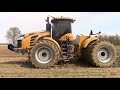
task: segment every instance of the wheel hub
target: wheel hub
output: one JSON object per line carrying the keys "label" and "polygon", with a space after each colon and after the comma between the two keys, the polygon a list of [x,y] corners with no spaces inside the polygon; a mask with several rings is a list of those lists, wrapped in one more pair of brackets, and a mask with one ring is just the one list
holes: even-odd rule
{"label": "wheel hub", "polygon": [[99,51],[97,53],[97,57],[100,62],[105,63],[109,62],[111,60],[112,56],[112,52],[107,48],[103,48],[99,49]]}
{"label": "wheel hub", "polygon": [[46,51],[45,53],[44,51],[42,54],[43,57],[46,57],[47,55]]}
{"label": "wheel hub", "polygon": [[53,56],[53,54],[50,48],[46,47],[42,48],[44,47],[39,48],[36,52],[35,55],[37,61],[44,64],[48,63],[52,60]]}

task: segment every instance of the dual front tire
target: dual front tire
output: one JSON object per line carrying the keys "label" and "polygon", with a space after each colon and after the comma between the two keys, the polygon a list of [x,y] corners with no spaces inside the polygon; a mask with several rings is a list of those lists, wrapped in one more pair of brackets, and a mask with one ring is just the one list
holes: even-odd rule
{"label": "dual front tire", "polygon": [[30,60],[32,63],[33,66],[34,64],[34,67],[39,68],[48,68],[55,65],[58,61],[60,55],[58,47],[51,41],[47,40],[42,40],[36,44],[32,49],[31,51]]}

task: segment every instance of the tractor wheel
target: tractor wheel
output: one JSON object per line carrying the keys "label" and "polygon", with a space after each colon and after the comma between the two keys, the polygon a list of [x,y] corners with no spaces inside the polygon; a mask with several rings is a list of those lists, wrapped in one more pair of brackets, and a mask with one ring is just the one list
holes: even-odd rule
{"label": "tractor wheel", "polygon": [[86,62],[84,61],[86,61],[85,50],[86,49],[82,48],[80,54],[79,62],[80,61]]}
{"label": "tractor wheel", "polygon": [[116,50],[112,44],[108,42],[104,41],[100,42],[93,41],[95,42],[92,42],[87,48],[86,50],[87,54],[86,52],[87,57],[87,61],[88,59],[92,65],[99,67],[109,67],[115,62],[117,54],[116,56]]}
{"label": "tractor wheel", "polygon": [[58,47],[52,42],[48,40],[43,40],[39,42],[32,48],[30,58],[30,61],[33,63],[31,64],[35,66],[33,67],[40,68],[44,69],[45,67],[45,69],[51,67],[49,66],[53,66],[56,62],[57,64],[60,55]]}

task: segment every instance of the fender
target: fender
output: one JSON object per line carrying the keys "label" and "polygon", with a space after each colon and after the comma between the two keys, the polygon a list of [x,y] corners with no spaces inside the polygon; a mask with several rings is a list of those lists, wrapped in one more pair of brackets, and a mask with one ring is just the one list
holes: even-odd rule
{"label": "fender", "polygon": [[62,55],[62,51],[60,46],[55,40],[50,37],[44,37],[43,40],[49,40],[53,42],[58,48],[60,53],[60,55]]}
{"label": "fender", "polygon": [[94,41],[98,41],[99,39],[96,37],[91,37],[87,39],[83,42],[82,47],[85,48],[92,42]]}
{"label": "fender", "polygon": [[68,37],[70,41],[73,41],[74,39],[74,37],[72,33],[67,33],[69,34],[66,34],[59,39],[61,41],[67,41],[67,39]]}

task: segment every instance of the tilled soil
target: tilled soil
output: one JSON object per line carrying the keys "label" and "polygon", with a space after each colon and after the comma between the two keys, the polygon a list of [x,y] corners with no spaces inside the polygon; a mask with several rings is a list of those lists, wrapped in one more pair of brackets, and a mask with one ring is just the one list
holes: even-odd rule
{"label": "tilled soil", "polygon": [[[33,67],[31,63],[26,56],[20,55],[10,51],[7,48],[7,46],[1,45],[0,48],[0,78],[18,78],[113,78],[120,77],[120,58],[118,57],[116,61],[110,68],[97,68],[92,66],[88,63],[87,62],[83,62],[83,60],[78,62],[79,61],[72,61],[64,63],[59,64],[54,66],[49,69],[37,69]],[[118,52],[118,56],[119,56],[120,47],[117,47]]]}

